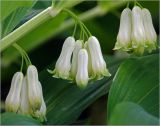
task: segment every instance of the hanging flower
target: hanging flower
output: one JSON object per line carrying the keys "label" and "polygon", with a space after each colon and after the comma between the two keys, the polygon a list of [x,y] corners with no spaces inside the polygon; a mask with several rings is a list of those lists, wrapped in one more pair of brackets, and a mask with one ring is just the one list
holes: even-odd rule
{"label": "hanging flower", "polygon": [[48,71],[52,74],[54,74],[53,77],[55,77],[60,78],[58,77],[65,79],[70,79],[70,74],[71,64],[70,62],[73,50],[74,50],[75,44],[75,39],[72,37],[68,37],[64,42],[61,53],[56,63],[54,71],[50,71],[50,70]]}
{"label": "hanging flower", "polygon": [[[77,85],[83,87],[85,87],[90,79],[100,79],[104,77],[105,76],[110,76],[110,74],[107,69],[106,66],[106,64],[103,58],[100,45],[96,37],[92,36],[90,32],[84,24],[80,21],[76,15],[67,9],[65,9],[66,12],[72,16],[75,20],[75,27],[72,36],[74,36],[76,32],[77,24],[79,25],[81,29],[80,34],[80,40],[77,40],[75,43],[75,39],[72,37],[68,37],[65,41],[63,45],[61,53],[56,63],[54,71],[48,70],[49,73],[53,74],[53,77],[57,78],[68,79],[66,80],[76,81]],[[88,40],[87,42],[83,43],[83,42],[86,37]],[[72,58],[72,62],[70,64],[70,61]],[[73,52],[73,57],[72,55]],[[89,36],[89,40],[88,38]]]}
{"label": "hanging flower", "polygon": [[5,107],[6,111],[11,112],[16,112],[14,113],[18,112],[18,110],[20,106],[20,98],[21,88],[23,80],[23,73],[21,72],[16,72],[13,77],[12,80],[10,89],[5,102]]}
{"label": "hanging flower", "polygon": [[41,106],[42,102],[42,92],[39,87],[39,83],[38,76],[37,68],[35,66],[31,65],[30,65],[27,70],[27,79],[28,89],[28,93],[29,103],[33,110],[34,111],[39,110]]}
{"label": "hanging flower", "polygon": [[86,41],[84,45],[84,46],[88,53],[88,72],[90,79],[94,79],[92,77],[92,67],[91,56],[88,46],[88,42]]}
{"label": "hanging flower", "polygon": [[146,37],[146,45],[149,52],[151,52],[151,51],[156,49],[156,45],[157,37],[152,21],[152,18],[150,13],[148,9],[144,8],[142,10],[143,21]]}
{"label": "hanging flower", "polygon": [[21,101],[19,113],[23,114],[24,115],[30,115],[30,114],[32,110],[30,107],[29,103],[28,94],[28,87],[26,77],[24,77],[23,80],[21,92],[21,98],[20,96],[21,100]]}
{"label": "hanging flower", "polygon": [[77,40],[75,44],[75,49],[74,47],[73,53],[71,67],[71,77],[74,79],[76,75],[77,71],[78,63],[78,54],[80,50],[81,48],[82,50],[83,44],[82,40]]}
{"label": "hanging flower", "polygon": [[144,49],[145,45],[146,38],[143,22],[142,11],[140,7],[136,6],[134,6],[132,10],[132,47],[135,48],[143,47]]}
{"label": "hanging flower", "polygon": [[111,76],[108,70],[107,71],[105,60],[103,58],[102,51],[101,53],[101,48],[99,42],[96,37],[92,36],[88,39],[88,46],[91,57],[92,69],[92,73],[93,71],[92,76],[96,78],[96,79],[100,79],[104,76]]}
{"label": "hanging flower", "polygon": [[120,49],[125,50],[123,51],[128,51],[130,50],[132,45],[131,40],[131,29],[132,31],[131,26],[132,26],[131,19],[132,18],[131,15],[132,13],[130,9],[129,8],[125,8],[122,12],[120,22],[119,33],[118,31],[117,41],[115,45],[115,49],[114,47],[115,50]]}
{"label": "hanging flower", "polygon": [[89,78],[88,75],[88,54],[86,50],[85,49],[81,49],[78,54],[78,65],[76,77],[76,82],[79,87],[85,87],[88,83]]}
{"label": "hanging flower", "polygon": [[[39,110],[35,111],[33,116],[40,119],[41,122],[46,121],[47,121],[46,116],[46,109],[47,111],[46,105],[44,101],[43,97],[42,95],[42,100],[41,98],[42,102],[41,106]],[[43,95],[43,93],[41,84],[39,81],[38,86],[39,84],[39,88],[41,91]]]}

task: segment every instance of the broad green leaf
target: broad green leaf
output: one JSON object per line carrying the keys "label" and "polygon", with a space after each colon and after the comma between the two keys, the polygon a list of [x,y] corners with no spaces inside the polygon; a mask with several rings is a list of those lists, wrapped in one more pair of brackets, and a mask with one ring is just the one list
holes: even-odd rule
{"label": "broad green leaf", "polygon": [[110,125],[158,125],[159,123],[159,122],[158,118],[157,118],[152,115],[151,115],[144,110],[141,106],[136,104],[132,102],[124,102],[117,104],[114,109],[111,115],[111,117],[108,123]]}
{"label": "broad green leaf", "polygon": [[9,13],[10,14],[17,9],[23,7],[28,7],[32,6],[32,5],[34,1],[34,0],[21,1],[19,0],[2,0],[1,3],[1,16],[0,21],[4,20],[8,15],[9,17]]}
{"label": "broad green leaf", "polygon": [[[65,124],[70,124],[74,122],[79,116],[83,110],[96,100],[96,99],[105,94],[108,92],[110,83],[112,78],[114,75],[122,59],[116,58],[118,59],[111,58],[107,58],[108,67],[112,75],[110,78],[106,77],[103,79],[98,81],[92,82],[90,82],[88,86],[84,89],[81,89],[77,87],[77,85],[64,80],[53,78],[51,76],[46,70],[41,72],[40,75],[40,80],[42,84],[43,88],[43,92],[45,97],[45,99],[47,106],[47,120],[48,120],[47,124],[56,124],[60,125]],[[53,69],[54,65],[52,65]]]}
{"label": "broad green leaf", "polygon": [[158,100],[159,94],[159,89],[158,91],[159,86],[158,63],[158,54],[154,54],[150,55],[141,57],[130,58],[123,63],[119,68],[113,80],[113,82],[111,88],[109,92],[108,109],[108,115],[109,119],[113,111],[115,106],[119,103],[123,101],[131,101],[138,104],[144,108],[147,112],[157,117],[158,117],[159,113],[158,109],[159,104]]}
{"label": "broad green leaf", "polygon": [[13,30],[16,26],[22,19],[26,13],[29,8],[19,8],[17,9],[10,14],[6,19],[2,21],[2,39],[4,37]]}
{"label": "broad green leaf", "polygon": [[9,0],[11,1],[2,1],[2,19],[4,16],[4,19],[2,21],[2,38],[12,31],[22,19],[33,5],[36,3],[36,0],[23,1],[19,1],[15,0],[13,1]]}
{"label": "broad green leaf", "polygon": [[32,125],[37,126],[42,125],[40,122],[30,117],[24,116],[19,114],[6,112],[6,113],[1,114],[1,124],[4,125]]}
{"label": "broad green leaf", "polygon": [[52,2],[52,0],[42,1],[40,1],[38,0],[33,8],[33,9],[37,10],[38,9],[44,9],[50,6],[51,6]]}

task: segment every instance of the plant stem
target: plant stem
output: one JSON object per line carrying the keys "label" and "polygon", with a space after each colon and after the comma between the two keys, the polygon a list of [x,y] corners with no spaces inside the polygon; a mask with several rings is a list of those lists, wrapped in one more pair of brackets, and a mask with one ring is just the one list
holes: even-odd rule
{"label": "plant stem", "polygon": [[90,37],[91,35],[92,37],[92,35],[88,29],[84,24],[85,23],[81,22],[82,25],[86,30]]}
{"label": "plant stem", "polygon": [[143,7],[140,3],[136,1],[136,3],[142,10]]}
{"label": "plant stem", "polygon": [[71,15],[80,26],[81,29],[85,34],[88,39],[88,35],[91,36],[91,34],[87,28],[84,24],[78,17],[79,16],[77,16],[71,11],[67,9],[63,9],[64,11]]}
{"label": "plant stem", "polygon": [[129,8],[129,3],[128,1],[126,8]]}
{"label": "plant stem", "polygon": [[24,63],[24,59],[22,55],[22,59],[20,71],[22,72],[23,70]]}
{"label": "plant stem", "polygon": [[1,40],[0,48],[0,52],[7,48],[9,46],[16,41],[38,26],[49,19],[56,16],[59,12],[60,11],[55,10],[54,11],[52,7],[49,7],[37,15],[27,22],[25,23],[21,26],[12,32]]}
{"label": "plant stem", "polygon": [[20,56],[24,57],[26,64],[27,67],[29,64],[29,60],[28,59],[22,50],[20,46],[19,47],[16,43],[14,44],[13,45],[13,46],[16,50],[17,48],[17,51],[22,55]]}
{"label": "plant stem", "polygon": [[77,22],[76,20],[74,30],[72,36],[74,37],[76,32],[77,26]]}

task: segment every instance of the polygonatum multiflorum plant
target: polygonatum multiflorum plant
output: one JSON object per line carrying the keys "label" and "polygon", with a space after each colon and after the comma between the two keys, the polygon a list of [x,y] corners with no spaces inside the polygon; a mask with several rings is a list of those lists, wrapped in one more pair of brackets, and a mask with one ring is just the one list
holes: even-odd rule
{"label": "polygonatum multiflorum plant", "polygon": [[[11,82],[10,89],[6,98],[5,103],[5,111],[8,112],[17,113],[25,116],[32,117],[42,122],[47,122],[47,110],[46,103],[43,96],[43,89],[40,80],[39,81],[38,71],[35,65],[33,65],[28,55],[24,49],[18,44],[13,42],[19,39],[19,35],[14,37],[14,35],[20,33],[22,36],[36,26],[40,25],[42,21],[48,20],[50,16],[51,17],[57,16],[62,12],[68,14],[73,20],[75,25],[72,35],[66,36],[58,58],[54,66],[51,67],[54,69],[46,69],[47,73],[52,77],[65,80],[70,83],[75,84],[79,90],[84,90],[92,84],[105,78],[112,77],[109,66],[108,66],[101,49],[101,43],[95,33],[94,36],[84,23],[80,19],[77,15],[70,10],[64,7],[60,7],[56,14],[54,8],[57,3],[53,2],[51,7],[49,7],[18,28],[2,39],[2,45],[0,49],[2,51],[11,45],[21,54],[22,60],[20,70],[13,75]],[[129,4],[131,2],[128,2],[127,7],[121,12],[119,29],[116,42],[113,50],[118,50],[126,52],[133,56],[137,56],[141,57],[145,53],[150,53],[157,49],[157,35],[153,25],[151,14],[147,8],[143,8],[136,0],[131,11]],[[25,31],[24,29],[27,27],[29,28]],[[20,31],[24,30],[24,33]],[[34,22],[38,22],[37,24]]]}

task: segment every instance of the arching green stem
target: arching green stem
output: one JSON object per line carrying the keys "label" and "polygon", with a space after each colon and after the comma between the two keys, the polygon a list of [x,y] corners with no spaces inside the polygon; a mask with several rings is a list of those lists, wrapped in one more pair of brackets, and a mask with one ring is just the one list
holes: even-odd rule
{"label": "arching green stem", "polygon": [[140,6],[141,9],[144,7],[138,2],[135,3],[139,6]]}
{"label": "arching green stem", "polygon": [[[91,36],[91,34],[87,28],[82,21],[80,21],[78,17],[71,11],[67,9],[63,9],[63,11],[64,11],[71,15],[75,20],[75,22],[76,20],[78,24],[79,24],[81,29],[87,38],[90,36]],[[83,38],[84,38],[84,37],[83,36]]]}
{"label": "arching green stem", "polygon": [[77,27],[77,21],[75,21],[75,25],[74,30],[72,36],[75,36],[76,31]]}
{"label": "arching green stem", "polygon": [[15,44],[17,43],[13,44],[13,48],[14,46],[20,53],[24,58],[27,66],[32,64],[27,53],[17,44]]}
{"label": "arching green stem", "polygon": [[126,8],[129,8],[129,3],[128,1]]}
{"label": "arching green stem", "polygon": [[92,35],[88,29],[84,24],[82,21],[81,23],[86,30],[90,37],[91,35],[92,37]]}
{"label": "arching green stem", "polygon": [[24,59],[22,55],[22,59],[20,71],[22,72],[24,64]]}

